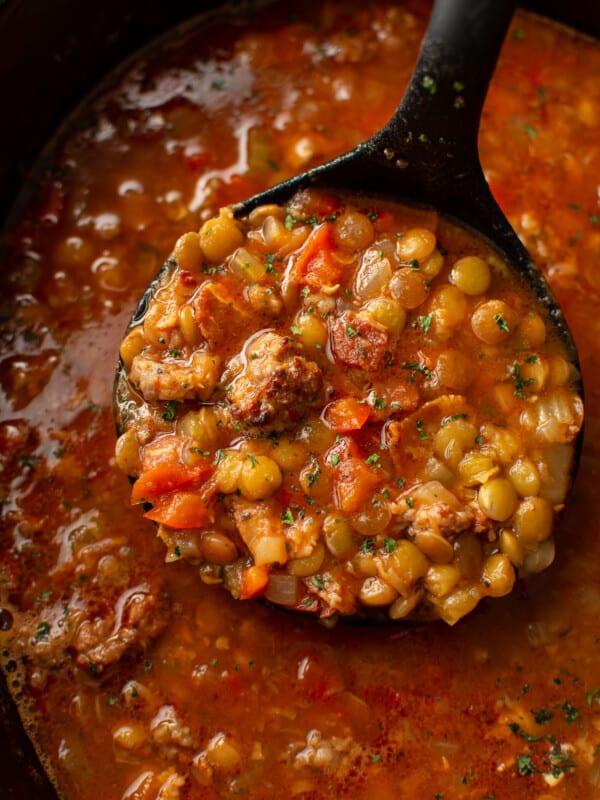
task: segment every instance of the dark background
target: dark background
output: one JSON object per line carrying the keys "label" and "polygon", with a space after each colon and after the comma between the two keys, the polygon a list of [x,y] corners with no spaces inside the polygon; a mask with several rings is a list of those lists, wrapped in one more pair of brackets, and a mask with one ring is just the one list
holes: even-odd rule
{"label": "dark background", "polygon": [[[205,0],[107,0],[99,3],[76,0],[0,0],[0,226],[15,201],[19,189],[41,149],[64,117],[113,66],[155,36],[216,3]],[[4,678],[0,674],[0,795],[3,800],[56,800],[56,796],[44,775],[7,691]],[[600,38],[600,5],[597,0],[529,0],[523,5],[572,25]],[[231,2],[231,14],[241,4]]]}

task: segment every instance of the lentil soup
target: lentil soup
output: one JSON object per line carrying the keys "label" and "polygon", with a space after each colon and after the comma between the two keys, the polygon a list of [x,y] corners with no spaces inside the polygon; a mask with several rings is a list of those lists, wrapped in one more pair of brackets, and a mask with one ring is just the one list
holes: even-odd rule
{"label": "lentil soup", "polygon": [[196,566],[168,551],[151,521],[130,505],[131,487],[116,463],[111,402],[115,355],[138,297],[182,233],[200,228],[219,208],[348,149],[382,126],[392,112],[412,68],[428,14],[427,3],[327,2],[293,12],[273,5],[232,21],[206,20],[140,59],[77,116],[56,147],[38,197],[11,233],[2,278],[0,606],[3,668],[62,797],[125,800],[249,797],[345,797],[536,800],[600,798],[599,520],[597,446],[600,219],[600,52],[596,44],[525,13],[517,13],[490,89],[479,136],[483,165],[498,201],[547,275],[563,308],[579,349],[587,393],[582,465],[570,501],[558,525],[556,560],[544,573],[520,582],[508,597],[484,601],[452,629],[441,623],[384,628],[326,627],[249,602],[240,602],[201,580]]}

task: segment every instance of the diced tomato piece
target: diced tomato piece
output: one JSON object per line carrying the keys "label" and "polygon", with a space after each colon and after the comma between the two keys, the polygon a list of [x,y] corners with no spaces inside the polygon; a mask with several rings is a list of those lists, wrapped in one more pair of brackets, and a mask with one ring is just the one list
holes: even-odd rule
{"label": "diced tomato piece", "polygon": [[353,397],[349,396],[335,401],[328,405],[325,411],[325,421],[331,428],[337,432],[345,432],[355,430],[360,430],[370,416],[370,410],[366,403],[361,403]]}
{"label": "diced tomato piece", "polygon": [[146,446],[143,453],[141,474],[134,484],[131,495],[131,500],[133,504],[144,502],[178,489],[187,489],[193,486],[197,486],[206,480],[212,472],[214,467],[208,458],[192,466],[181,463],[180,456],[182,441],[178,436],[170,434],[161,437]]}
{"label": "diced tomato piece", "polygon": [[131,497],[132,504],[140,503],[165,494],[172,491],[191,487],[204,481],[212,473],[212,468],[209,464],[195,467],[189,467],[184,465],[162,462],[153,468],[142,473],[133,486]]}
{"label": "diced tomato piece", "polygon": [[211,520],[211,508],[210,499],[200,490],[198,491],[175,491],[158,498],[151,510],[147,512],[144,516],[154,522],[163,524],[173,528],[186,529],[205,527]]}
{"label": "diced tomato piece", "polygon": [[304,283],[313,289],[317,290],[326,285],[336,284],[342,273],[342,265],[333,260],[331,252],[333,247],[333,227],[331,223],[327,222],[315,228],[306,241],[295,262],[292,269],[292,279],[297,283]]}
{"label": "diced tomato piece", "polygon": [[143,471],[151,469],[159,462],[166,462],[175,463],[179,462],[180,453],[183,445],[183,440],[175,434],[170,433],[159,437],[149,443],[144,447],[142,457],[142,465]]}
{"label": "diced tomato piece", "polygon": [[[363,458],[363,453],[359,446],[352,436],[343,436],[338,439],[328,452],[328,461],[331,463],[342,460],[349,457],[358,458]],[[332,456],[337,456],[337,458],[332,458]]]}
{"label": "diced tomato piece", "polygon": [[258,566],[254,565],[242,570],[240,599],[250,599],[261,595],[265,592],[267,585],[270,571],[268,566],[264,565]]}
{"label": "diced tomato piece", "polygon": [[381,480],[381,476],[361,459],[350,457],[341,461],[336,472],[335,485],[335,497],[337,507],[345,513],[351,514],[359,510]]}

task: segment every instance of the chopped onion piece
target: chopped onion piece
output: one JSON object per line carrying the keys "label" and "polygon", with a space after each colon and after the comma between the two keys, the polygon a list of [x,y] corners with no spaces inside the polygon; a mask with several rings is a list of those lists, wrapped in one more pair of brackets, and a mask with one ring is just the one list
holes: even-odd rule
{"label": "chopped onion piece", "polygon": [[271,602],[281,605],[292,606],[297,603],[299,596],[300,581],[297,576],[284,574],[270,574],[267,586],[264,596]]}

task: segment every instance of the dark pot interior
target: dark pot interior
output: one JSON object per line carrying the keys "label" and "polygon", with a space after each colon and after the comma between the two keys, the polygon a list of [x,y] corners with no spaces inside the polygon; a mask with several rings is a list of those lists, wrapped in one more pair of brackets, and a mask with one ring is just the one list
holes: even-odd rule
{"label": "dark pot interior", "polygon": [[[64,117],[99,80],[118,62],[164,30],[216,3],[209,0],[173,0],[167,3],[150,0],[106,0],[100,4],[63,0],[44,2],[37,0],[0,0],[0,106],[5,109],[0,138],[0,222],[4,219],[15,202],[19,189],[41,149]],[[39,800],[56,800],[56,795],[47,779],[23,728],[7,690],[4,678],[0,675],[0,783],[4,800],[22,800],[27,797]],[[600,38],[600,14],[595,0],[531,0],[523,5],[575,27]]]}

